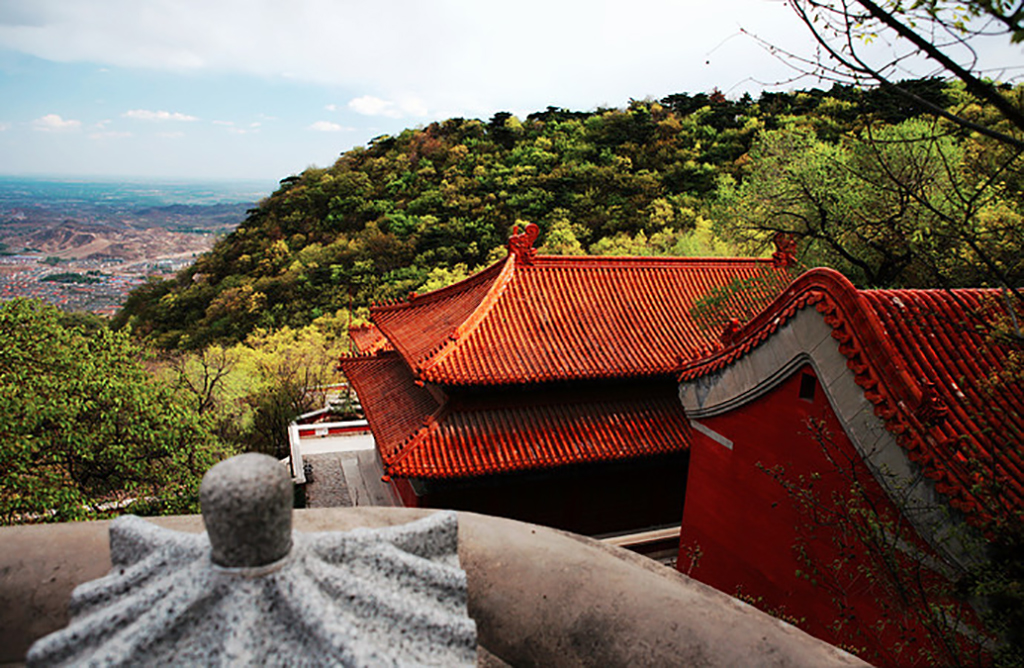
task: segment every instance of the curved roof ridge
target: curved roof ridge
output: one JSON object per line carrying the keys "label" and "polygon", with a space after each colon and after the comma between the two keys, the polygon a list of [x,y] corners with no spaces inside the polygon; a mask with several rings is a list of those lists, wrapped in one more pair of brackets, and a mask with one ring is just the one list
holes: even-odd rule
{"label": "curved roof ridge", "polygon": [[[480,300],[490,291],[493,282],[505,268],[506,261],[499,261],[487,268],[461,281],[423,295],[410,294],[409,299],[397,303],[379,304],[370,308],[373,322],[414,372],[425,360],[429,360],[462,323],[478,308]],[[424,313],[431,314],[424,319]]]}
{"label": "curved roof ridge", "polygon": [[605,255],[536,255],[532,260],[532,268],[556,265],[589,264],[607,265],[643,263],[649,266],[662,264],[667,266],[685,264],[712,266],[744,264],[772,264],[772,258],[742,257],[655,256]]}
{"label": "curved roof ridge", "polygon": [[349,327],[348,332],[350,340],[359,354],[373,354],[380,351],[384,351],[392,349],[389,341],[379,329],[372,323],[360,323]]}
{"label": "curved roof ridge", "polygon": [[455,328],[451,334],[414,369],[415,376],[419,377],[443,361],[457,347],[460,342],[472,333],[486,317],[500,298],[513,277],[517,266],[514,256],[510,255],[505,261],[500,271],[488,290],[477,306],[463,322]]}
{"label": "curved roof ridge", "polygon": [[[780,328],[801,309],[813,305],[821,305],[827,294],[833,304],[829,309],[834,310],[837,306],[848,312],[847,317],[855,319],[859,335],[877,350],[884,351],[891,360],[899,359],[897,352],[887,336],[884,325],[856,287],[841,273],[832,269],[819,267],[807,271],[795,280],[757,315],[731,334],[731,343],[707,357],[693,361],[680,371],[680,379],[691,379],[722,368],[734,362],[754,348]],[[917,380],[912,378],[904,369],[895,368],[896,375],[886,379],[897,386],[902,394],[919,400],[922,391]],[[819,308],[819,312],[825,313],[827,309]]]}
{"label": "curved roof ridge", "polygon": [[450,411],[447,402],[440,405],[434,412],[425,417],[421,425],[405,439],[397,445],[384,463],[384,467],[386,476],[394,475],[403,461],[409,457],[430,434],[438,429]]}
{"label": "curved roof ridge", "polygon": [[502,271],[507,258],[498,261],[486,268],[461,280],[441,288],[421,294],[412,291],[405,300],[397,300],[373,304],[370,308],[370,314],[387,311],[403,310],[415,306],[435,302],[469,290],[490,279],[492,274]]}

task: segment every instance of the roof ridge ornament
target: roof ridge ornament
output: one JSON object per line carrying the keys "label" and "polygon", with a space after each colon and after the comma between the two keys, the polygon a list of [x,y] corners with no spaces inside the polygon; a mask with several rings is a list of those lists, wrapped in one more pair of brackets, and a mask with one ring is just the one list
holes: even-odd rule
{"label": "roof ridge ornament", "polygon": [[772,263],[775,268],[785,269],[796,265],[797,238],[794,234],[785,232],[777,232],[772,239],[776,249],[772,256]]}
{"label": "roof ridge ornament", "polygon": [[726,322],[719,336],[720,342],[726,347],[732,346],[739,338],[739,334],[742,328],[742,323],[737,317],[731,317]]}
{"label": "roof ridge ornament", "polygon": [[513,228],[513,232],[509,239],[508,245],[510,254],[514,256],[516,262],[529,266],[533,264],[533,260],[536,255],[537,249],[532,246],[539,236],[539,227],[535,224],[531,222],[526,224],[524,231],[520,233],[518,223]]}

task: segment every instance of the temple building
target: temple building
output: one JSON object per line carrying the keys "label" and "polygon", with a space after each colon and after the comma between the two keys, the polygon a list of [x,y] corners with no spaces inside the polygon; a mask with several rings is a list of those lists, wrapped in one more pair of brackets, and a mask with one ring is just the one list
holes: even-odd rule
{"label": "temple building", "polygon": [[[801,627],[832,643],[860,650],[860,656],[880,665],[950,665],[968,661],[983,645],[969,623],[974,614],[965,604],[937,595],[982,553],[981,533],[1024,509],[1024,385],[1012,346],[998,340],[998,332],[1013,336],[1007,297],[997,290],[859,290],[835,270],[814,269],[798,278],[764,311],[733,333],[726,347],[682,369],[680,395],[691,427],[690,458],[678,569],[727,593],[743,596],[787,618],[802,620]],[[951,606],[947,609],[924,605],[926,599]]]}
{"label": "temple building", "polygon": [[360,398],[388,478],[407,506],[447,507],[515,518],[594,535],[680,524],[692,433],[678,396],[678,371],[686,363],[720,348],[720,324],[697,305],[704,296],[720,294],[720,309],[753,315],[773,300],[790,280],[787,255],[769,259],[723,259],[541,256],[531,247],[538,230],[532,225],[512,238],[508,258],[461,282],[428,294],[370,308],[373,325],[351,332],[361,355],[342,360],[341,366]]}
{"label": "temple building", "polygon": [[[372,325],[351,332],[360,352],[341,363],[362,402],[387,480],[406,506],[445,507],[504,516],[598,536],[680,524],[677,569],[748,601],[881,665],[947,664],[983,650],[966,604],[935,596],[977,557],[982,532],[1024,509],[1024,393],[1018,349],[992,335],[1016,327],[1008,298],[997,290],[859,290],[835,270],[813,269],[794,279],[793,241],[780,236],[773,258],[554,257],[535,254],[536,227],[512,237],[508,258],[446,289],[371,308]],[[924,601],[949,604],[940,611]]]}

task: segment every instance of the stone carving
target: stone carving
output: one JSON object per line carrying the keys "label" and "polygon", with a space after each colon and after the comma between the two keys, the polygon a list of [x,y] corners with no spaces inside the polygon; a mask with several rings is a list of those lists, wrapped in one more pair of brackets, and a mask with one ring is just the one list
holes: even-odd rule
{"label": "stone carving", "polygon": [[71,597],[69,626],[35,642],[27,657],[28,665],[347,665],[476,665],[476,625],[467,615],[467,579],[458,562],[457,515],[443,511],[407,525],[343,532],[293,533],[291,529],[291,484],[281,463],[265,455],[245,454],[218,464],[204,478],[200,499],[208,534],[190,534],[166,530],[134,516],[119,518],[110,525],[112,571],[104,578],[78,586]]}

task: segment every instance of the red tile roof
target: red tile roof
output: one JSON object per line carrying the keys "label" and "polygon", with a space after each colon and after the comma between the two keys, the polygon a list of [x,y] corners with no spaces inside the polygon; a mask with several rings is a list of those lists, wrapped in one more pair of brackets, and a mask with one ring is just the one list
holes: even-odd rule
{"label": "red tile roof", "polygon": [[385,463],[393,459],[402,446],[424,423],[427,419],[439,411],[443,398],[433,393],[424,386],[416,384],[408,368],[395,352],[384,352],[375,356],[341,358],[340,363],[341,368],[358,395],[366,417],[374,434],[377,447]]}
{"label": "red tile roof", "polygon": [[383,350],[393,350],[387,340],[377,327],[371,324],[362,324],[349,328],[349,334],[352,341],[359,353],[368,354]]}
{"label": "red tile roof", "polygon": [[690,313],[698,299],[732,284],[744,284],[745,290],[729,298],[728,309],[752,315],[776,297],[789,281],[789,274],[766,259],[725,259],[531,256],[526,261],[515,255],[458,284],[403,302],[372,307],[370,317],[421,380],[447,385],[495,385],[583,378],[621,378],[672,373],[683,361],[719,347],[720,322],[696,320]]}
{"label": "red tile roof", "polygon": [[689,447],[689,426],[677,397],[677,385],[671,378],[629,383],[601,383],[583,388],[558,386],[507,387],[482,393],[471,389],[449,395],[416,386],[408,369],[397,355],[386,353],[377,357],[342,359],[343,368],[359,394],[376,439],[388,475],[418,478],[455,478],[540,469],[573,464],[618,460],[681,451]]}
{"label": "red tile roof", "polygon": [[768,308],[734,334],[730,347],[688,365],[680,376],[689,381],[729,365],[767,339],[800,309],[815,306],[830,327],[858,383],[886,426],[952,504],[977,523],[1024,509],[1024,386],[1020,366],[1022,360],[1020,349],[985,338],[993,321],[1007,316],[1006,304],[997,290],[857,290],[840,273],[818,268],[801,276]]}
{"label": "red tile roof", "polygon": [[907,419],[908,435],[902,441],[935,481],[939,491],[952,497],[961,510],[978,513],[1024,510],[1024,378],[1011,368],[1012,348],[985,339],[992,318],[1007,313],[998,290],[956,290],[949,292],[925,290],[883,290],[861,293],[883,326],[900,358],[899,365],[921,385],[921,395]]}

